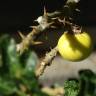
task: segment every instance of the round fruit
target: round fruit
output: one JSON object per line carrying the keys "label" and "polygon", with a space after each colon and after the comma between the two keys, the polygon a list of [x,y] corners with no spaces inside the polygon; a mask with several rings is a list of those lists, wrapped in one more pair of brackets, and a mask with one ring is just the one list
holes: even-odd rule
{"label": "round fruit", "polygon": [[59,53],[60,53],[63,58],[71,61],[80,61],[88,57],[92,51],[93,46],[91,38],[89,34],[85,32],[74,34],[72,34],[68,32],[64,32],[64,33],[60,38],[58,42],[58,45],[57,45]]}

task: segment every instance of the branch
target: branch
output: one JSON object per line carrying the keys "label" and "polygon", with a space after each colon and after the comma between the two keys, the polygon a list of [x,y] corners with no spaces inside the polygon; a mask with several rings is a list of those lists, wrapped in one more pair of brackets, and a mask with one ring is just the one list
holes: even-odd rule
{"label": "branch", "polygon": [[46,55],[43,59],[42,61],[41,59],[41,61],[38,68],[36,70],[36,75],[38,78],[41,74],[42,76],[42,74],[47,66],[48,66],[57,54],[58,51],[57,46],[54,48],[48,53]]}
{"label": "branch", "polygon": [[45,30],[50,27],[51,27],[51,25],[55,22],[51,21],[53,20],[49,21],[49,18],[48,18],[46,10],[44,8],[44,15],[37,18],[39,19],[35,20],[36,21],[40,24],[37,26],[30,26],[33,28],[32,32],[31,32],[26,36],[24,36],[20,31],[19,33],[22,38],[22,41],[18,44],[17,44],[16,48],[18,53],[19,52],[21,54],[26,50],[28,49],[30,45],[42,44],[41,43],[43,42],[38,41],[34,41],[36,37],[36,35],[40,34]]}
{"label": "branch", "polygon": [[[33,40],[37,37],[35,36],[41,33],[46,29],[51,26],[52,23],[50,23],[47,25],[46,26],[44,29],[40,26],[42,25],[39,25],[33,28],[32,32],[30,32],[27,36],[23,36],[22,41],[18,44],[17,44],[16,48],[17,52],[19,52],[21,54],[26,50],[28,49],[30,45],[35,45],[43,43],[39,41],[35,41]],[[20,31],[19,34],[22,34],[23,35]]]}
{"label": "branch", "polygon": [[[55,24],[56,23],[55,20],[57,20],[60,25],[61,22],[57,19],[60,18],[61,14],[64,18],[64,12],[65,14],[64,10],[65,12],[64,8],[66,7],[66,4],[68,8],[67,2],[65,5],[61,10],[50,13],[47,13],[45,7],[44,8],[44,14],[43,15],[38,17],[37,20],[34,21],[37,21],[39,25],[37,26],[32,26],[33,30],[26,36],[24,36],[20,31],[19,33],[22,38],[22,41],[18,44],[17,44],[16,48],[18,53],[19,52],[21,54],[26,50],[28,49],[30,45],[42,44],[41,43],[43,42],[38,41],[34,41],[36,37],[36,35],[41,34],[43,31],[44,33],[44,29],[45,30],[48,28],[53,27],[51,28],[56,28],[56,27],[51,25],[54,23]],[[68,22],[64,21],[63,24],[66,24],[64,23],[68,24]],[[71,24],[72,25],[69,21],[69,26]]]}
{"label": "branch", "polygon": [[[58,24],[59,23],[61,27],[63,25],[65,29],[66,26],[64,25],[68,25],[71,30],[77,33],[80,33],[81,31],[79,27],[80,26],[75,25],[75,26],[74,28],[74,24],[70,22],[65,20],[65,14],[63,13],[67,12],[63,9],[69,6],[70,5],[66,4],[65,5],[62,10],[53,12],[51,13],[47,13],[45,7],[44,9],[44,13],[43,15],[38,17],[37,20],[34,21],[37,21],[39,25],[35,26],[32,26],[33,30],[26,36],[24,36],[20,31],[19,33],[22,39],[22,41],[18,44],[17,44],[16,48],[18,53],[19,52],[21,54],[26,50],[28,49],[30,45],[42,44],[40,43],[43,43],[39,41],[35,41],[37,35],[41,34],[45,30],[48,28],[52,27],[53,29],[53,27],[57,28],[59,26],[57,26]],[[51,63],[52,59],[56,56],[57,52],[58,51],[57,46],[56,47],[52,49],[49,53],[47,53],[43,60],[40,62],[39,66],[36,70],[36,76],[39,77],[44,71],[46,67],[47,66]],[[64,19],[63,20],[61,19],[62,15]],[[53,24],[57,24],[57,25],[53,26]]]}

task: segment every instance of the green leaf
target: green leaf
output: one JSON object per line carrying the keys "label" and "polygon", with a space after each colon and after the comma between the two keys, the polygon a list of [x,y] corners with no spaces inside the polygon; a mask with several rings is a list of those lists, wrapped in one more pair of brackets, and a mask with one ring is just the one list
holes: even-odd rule
{"label": "green leaf", "polygon": [[96,96],[96,74],[95,74],[90,70],[82,70],[79,72],[80,78],[80,89],[79,96]]}
{"label": "green leaf", "polygon": [[1,46],[2,60],[3,60],[2,69],[4,70],[4,74],[6,70],[7,74],[9,72],[11,77],[20,78],[22,69],[21,67],[21,63],[20,65],[18,54],[16,52],[16,44],[13,38],[10,38],[10,37],[6,35],[2,37],[1,40],[0,44]]}
{"label": "green leaf", "polygon": [[2,78],[4,79],[0,78],[0,95],[6,96],[4,95],[10,95],[16,92],[17,89],[13,81],[9,80]]}
{"label": "green leaf", "polygon": [[20,59],[23,67],[23,75],[26,76],[26,75],[30,77],[32,77],[32,74],[34,78],[35,73],[36,65],[38,62],[38,58],[35,52],[31,51],[26,51],[28,52],[23,53]]}
{"label": "green leaf", "polygon": [[40,88],[40,86],[38,80],[35,76],[34,74],[33,78],[31,75],[31,77],[27,76],[23,77],[21,81],[20,81],[22,85],[26,86],[27,90],[31,93],[32,93],[32,96],[48,96],[48,95],[42,92]]}
{"label": "green leaf", "polygon": [[35,78],[35,74],[33,77],[33,75],[29,77],[29,76],[26,75],[25,77],[24,75],[21,81],[21,83],[25,85],[28,89],[29,90],[35,90],[36,88],[36,91],[39,87],[39,86],[36,76]]}
{"label": "green leaf", "polygon": [[30,52],[28,55],[28,57],[26,61],[25,70],[26,73],[31,75],[35,70],[36,64],[38,63],[38,59],[36,54],[34,52]]}

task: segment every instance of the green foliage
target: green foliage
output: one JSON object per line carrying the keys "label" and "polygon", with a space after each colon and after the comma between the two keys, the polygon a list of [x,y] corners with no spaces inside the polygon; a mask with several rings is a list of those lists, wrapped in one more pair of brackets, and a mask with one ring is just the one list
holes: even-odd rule
{"label": "green foliage", "polygon": [[76,79],[71,79],[73,80],[69,79],[71,80],[66,80],[64,84],[65,95],[63,96],[96,96],[96,73],[95,75],[92,71],[88,70],[81,70],[79,73],[79,79],[78,80]]}
{"label": "green foliage", "polygon": [[48,96],[40,91],[40,87],[38,83],[38,79],[36,78],[34,70],[38,60],[36,54],[34,52],[30,51],[26,52],[20,56],[17,54],[16,49],[16,44],[13,38],[11,38],[7,35],[4,35],[4,36],[0,38],[0,96],[27,96],[27,94],[32,94],[32,96]]}
{"label": "green foliage", "polygon": [[79,91],[79,85],[78,81],[74,79],[75,80],[67,80],[64,82],[64,86],[65,94],[64,96],[77,96]]}

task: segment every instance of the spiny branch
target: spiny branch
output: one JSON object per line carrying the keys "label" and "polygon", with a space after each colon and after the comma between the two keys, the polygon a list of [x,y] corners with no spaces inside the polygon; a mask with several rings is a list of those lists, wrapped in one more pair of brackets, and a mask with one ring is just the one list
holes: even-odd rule
{"label": "spiny branch", "polygon": [[48,66],[57,54],[58,51],[57,46],[56,47],[52,49],[49,53],[47,53],[43,59],[42,61],[41,59],[41,61],[38,68],[36,70],[36,75],[38,78],[41,74],[42,76],[42,74],[47,66]]}
{"label": "spiny branch", "polygon": [[44,15],[39,17],[38,16],[37,22],[40,24],[37,26],[30,26],[34,29],[26,36],[24,36],[20,31],[19,33],[22,39],[22,41],[18,44],[17,44],[16,48],[18,53],[19,52],[21,54],[26,50],[28,49],[30,45],[34,45],[43,43],[39,41],[35,41],[33,40],[37,37],[35,36],[41,33],[48,28],[53,24],[53,21],[50,21],[49,23],[47,16],[47,14],[44,10]]}
{"label": "spiny branch", "polygon": [[[19,52],[21,54],[26,50],[28,49],[30,45],[42,44],[40,43],[43,43],[39,41],[35,41],[37,35],[41,34],[45,30],[48,28],[55,27],[53,28],[57,28],[58,26],[58,24],[59,22],[60,26],[64,26],[65,28],[65,25],[71,26],[69,27],[72,28],[71,30],[77,33],[80,32],[81,32],[81,30],[77,30],[79,26],[75,25],[74,27],[74,24],[70,22],[65,20],[65,18],[64,9],[66,6],[67,4],[67,8],[69,6],[68,3],[68,1],[63,8],[62,10],[53,12],[51,13],[47,13],[45,7],[44,8],[44,13],[43,15],[38,17],[37,20],[34,21],[37,21],[39,25],[35,26],[30,26],[34,29],[26,36],[24,36],[20,31],[19,33],[22,39],[22,40],[18,45],[17,43],[16,49],[17,47],[17,52]],[[56,55],[58,51],[57,46],[56,47],[52,49],[49,53],[47,53],[43,59],[42,61],[41,59],[41,61],[38,68],[36,68],[36,76],[38,77],[43,73],[45,69],[51,62]],[[62,21],[61,17],[62,17],[64,18]],[[57,24],[57,25],[53,26],[55,24]]]}
{"label": "spiny branch", "polygon": [[[17,46],[17,52],[19,52],[21,54],[26,50],[28,49],[30,45],[40,44],[43,42],[37,41],[38,42],[34,41],[36,37],[36,35],[41,34],[43,32],[45,31],[43,30],[47,30],[45,29],[52,27],[50,28],[54,28],[59,27],[55,25],[55,26],[52,25],[56,23],[55,20],[59,21],[57,22],[61,24],[61,22],[58,18],[62,15],[65,19],[64,14],[64,8],[61,9],[61,10],[50,13],[47,13],[45,7],[44,8],[44,14],[43,15],[38,17],[37,20],[34,21],[37,21],[39,25],[35,26],[32,26],[33,30],[26,36],[25,37],[22,33],[21,35],[21,32],[19,32],[21,37],[22,37],[22,41],[18,44],[17,44],[16,48]],[[62,20],[63,22],[63,27],[64,25],[64,24],[68,24],[68,25],[72,26],[72,24],[70,22]],[[66,7],[66,4],[68,7],[68,3],[66,3],[64,7]]]}

